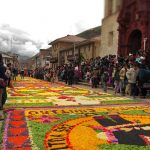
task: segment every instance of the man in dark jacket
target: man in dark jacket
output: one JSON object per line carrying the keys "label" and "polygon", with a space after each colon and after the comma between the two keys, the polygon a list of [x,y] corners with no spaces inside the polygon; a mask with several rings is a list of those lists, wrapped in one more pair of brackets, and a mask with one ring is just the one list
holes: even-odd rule
{"label": "man in dark jacket", "polygon": [[7,97],[6,87],[7,83],[7,76],[5,74],[6,70],[6,66],[5,68],[3,64],[2,54],[0,54],[0,81],[1,79],[0,89],[2,92],[1,91],[2,95],[0,102],[0,109],[2,109],[4,104],[5,104]]}
{"label": "man in dark jacket", "polygon": [[68,80],[68,85],[72,85],[73,83],[74,75],[74,71],[72,67],[73,66],[69,66],[67,74]]}

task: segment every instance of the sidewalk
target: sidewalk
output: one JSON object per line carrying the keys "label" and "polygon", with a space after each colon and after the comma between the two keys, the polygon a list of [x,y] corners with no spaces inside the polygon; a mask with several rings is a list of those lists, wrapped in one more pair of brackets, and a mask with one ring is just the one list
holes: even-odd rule
{"label": "sidewalk", "polygon": [[[102,88],[99,86],[96,88],[92,88],[90,84],[86,82],[79,82],[78,84],[74,84],[72,85],[80,88],[83,88],[96,91],[96,92],[100,92],[100,91],[104,92]],[[149,98],[139,97],[140,96],[133,98],[132,96],[126,95],[125,96],[125,97],[133,99],[142,100],[145,102],[150,103],[150,99]],[[119,93],[115,95],[113,89],[113,87],[107,87],[108,91],[107,89],[107,93],[111,94],[115,96],[123,96],[119,94]],[[65,84],[63,81],[58,81],[58,83],[62,83]]]}
{"label": "sidewalk", "polygon": [[[90,90],[94,89],[96,91],[100,91],[98,90],[102,91],[103,90],[100,86],[97,88],[91,88],[91,85],[88,83],[83,82],[79,82],[80,87],[81,86],[84,86],[84,88],[88,86],[88,88],[92,89]],[[144,100],[146,102],[150,103],[150,98],[146,98],[138,96],[134,98],[132,96],[126,95],[124,96],[126,97],[139,100]],[[107,89],[107,92],[113,95],[115,95],[113,90],[113,87],[107,87],[108,91]],[[119,94],[119,93],[117,94],[116,95],[117,96],[123,96]]]}
{"label": "sidewalk", "polygon": [[[91,88],[91,84],[86,82],[79,82],[79,86],[80,85],[90,86]],[[113,87],[108,86],[107,89],[109,90],[113,90]],[[99,90],[101,88],[99,84],[98,87]],[[95,89],[97,88],[92,88]]]}

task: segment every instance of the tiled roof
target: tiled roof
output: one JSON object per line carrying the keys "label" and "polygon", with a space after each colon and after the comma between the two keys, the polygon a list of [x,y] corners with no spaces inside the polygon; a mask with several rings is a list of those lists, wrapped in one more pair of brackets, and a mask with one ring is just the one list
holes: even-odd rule
{"label": "tiled roof", "polygon": [[95,36],[97,37],[94,37],[90,39],[80,42],[77,43],[76,46],[86,45],[87,44],[94,42],[100,41],[100,36]]}
{"label": "tiled roof", "polygon": [[[78,46],[82,46],[90,43],[99,42],[100,40],[100,36],[96,36],[96,37],[89,39],[79,42],[78,41],[75,45],[77,47]],[[60,50],[61,51],[72,49],[74,46],[74,45],[68,47],[67,47]]]}
{"label": "tiled roof", "polygon": [[89,40],[96,41],[100,41],[101,39],[101,37],[99,36],[97,36],[92,38]]}
{"label": "tiled roof", "polygon": [[5,58],[11,58],[12,60],[13,57],[6,54],[2,54],[2,57]]}
{"label": "tiled roof", "polygon": [[55,40],[50,43],[49,44],[49,45],[53,44],[57,42],[65,42],[72,43],[81,42],[85,40],[87,40],[78,36],[72,35],[67,35],[67,36],[60,38],[59,38]]}

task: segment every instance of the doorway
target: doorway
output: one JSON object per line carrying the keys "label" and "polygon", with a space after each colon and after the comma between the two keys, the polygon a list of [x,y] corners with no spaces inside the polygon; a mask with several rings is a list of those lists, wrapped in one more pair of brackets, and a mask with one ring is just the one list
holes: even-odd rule
{"label": "doorway", "polygon": [[142,34],[140,30],[135,30],[133,31],[132,31],[129,37],[128,43],[129,47],[129,53],[135,54],[141,49],[142,41]]}

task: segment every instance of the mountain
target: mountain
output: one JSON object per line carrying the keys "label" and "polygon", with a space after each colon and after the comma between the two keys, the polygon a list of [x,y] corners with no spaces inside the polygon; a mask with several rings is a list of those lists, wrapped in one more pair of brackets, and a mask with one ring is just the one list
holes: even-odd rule
{"label": "mountain", "polygon": [[76,35],[77,36],[79,36],[86,39],[90,39],[97,36],[101,35],[101,26],[97,26],[97,27],[89,29]]}

